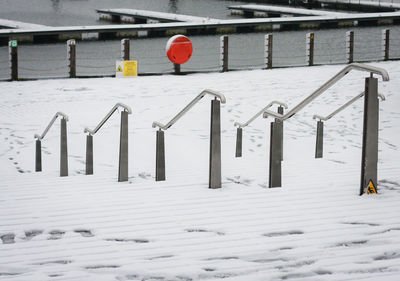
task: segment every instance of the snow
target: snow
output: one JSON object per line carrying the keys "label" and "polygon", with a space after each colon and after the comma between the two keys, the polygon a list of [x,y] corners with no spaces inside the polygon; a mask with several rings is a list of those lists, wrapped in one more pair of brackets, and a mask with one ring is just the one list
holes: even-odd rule
{"label": "snow", "polygon": [[[391,80],[383,83],[380,77],[379,92],[386,96],[386,101],[380,103],[378,194],[358,196],[360,177],[363,101],[359,100],[339,114],[325,123],[324,159],[314,159],[316,121],[311,117],[315,114],[326,115],[364,90],[364,79],[369,73],[353,71],[309,106],[285,122],[284,154],[282,188],[268,189],[269,123],[273,120],[259,118],[243,130],[243,158],[235,158],[235,121],[244,122],[272,100],[286,102],[292,108],[345,66],[340,65],[183,75],[146,76],[129,79],[112,78],[45,80],[1,83],[2,101],[0,108],[0,280],[310,280],[398,280],[400,275],[400,177],[399,156],[400,98],[397,92],[400,87],[400,62],[381,62],[371,64],[388,70]],[[222,189],[208,189],[208,174],[210,99],[207,95],[181,119],[165,132],[166,150],[166,182],[154,182],[156,130],[151,126],[153,121],[167,122],[203,90],[208,88],[226,95],[227,102],[221,106],[222,150]],[[129,105],[134,112],[129,117],[129,182],[117,183],[120,114],[114,114],[94,137],[94,175],[85,176],[85,127],[94,128],[117,101]],[[41,134],[57,110],[69,116],[68,130],[69,177],[59,177],[60,121],[56,122],[42,142],[43,173],[34,173],[35,134]]]}

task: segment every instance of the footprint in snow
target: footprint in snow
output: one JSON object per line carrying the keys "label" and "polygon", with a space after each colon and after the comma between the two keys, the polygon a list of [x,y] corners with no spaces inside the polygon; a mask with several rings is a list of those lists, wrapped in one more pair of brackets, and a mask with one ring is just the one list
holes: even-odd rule
{"label": "footprint in snow", "polygon": [[25,231],[25,240],[30,240],[36,236],[41,235],[43,232],[43,230],[34,230],[36,229],[32,230]]}
{"label": "footprint in snow", "polygon": [[91,230],[87,229],[75,229],[74,232],[79,234],[83,237],[94,237],[94,235]]}
{"label": "footprint in snow", "polygon": [[117,238],[108,238],[110,239],[105,239],[105,241],[115,242],[126,243],[140,243],[138,244],[145,243],[149,243],[150,241],[146,239],[133,239]]}
{"label": "footprint in snow", "polygon": [[8,234],[1,235],[0,238],[1,239],[3,244],[11,244],[15,243],[15,234],[13,233],[6,233]]}
{"label": "footprint in snow", "polygon": [[49,240],[57,240],[61,239],[64,236],[65,232],[63,231],[57,230],[53,230],[49,232],[50,236],[48,239]]}
{"label": "footprint in snow", "polygon": [[195,232],[200,233],[213,233],[221,236],[224,235],[225,235],[225,233],[217,231],[208,230],[204,229],[185,229],[186,232],[193,233]]}
{"label": "footprint in snow", "polygon": [[304,234],[304,232],[299,230],[291,230],[293,231],[276,232],[274,232],[263,234],[263,236],[270,237],[289,236],[287,235],[299,235]]}

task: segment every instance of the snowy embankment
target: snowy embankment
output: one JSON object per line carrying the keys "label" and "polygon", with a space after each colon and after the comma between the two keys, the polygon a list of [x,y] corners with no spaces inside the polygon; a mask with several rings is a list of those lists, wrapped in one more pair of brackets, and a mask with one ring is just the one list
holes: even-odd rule
{"label": "snowy embankment", "polygon": [[[292,279],[315,280],[398,280],[400,276],[400,136],[400,62],[373,63],[387,70],[392,81],[379,83],[379,91],[388,99],[380,104],[378,195],[358,196],[360,177],[363,104],[360,100],[334,118],[325,123],[324,159],[314,159],[316,121],[311,118],[315,114],[326,115],[364,90],[364,79],[369,73],[353,71],[309,106],[285,123],[283,174],[283,188],[268,189],[269,119],[258,119],[243,131],[243,157],[235,159],[235,121],[244,122],[272,100],[279,100],[293,107],[345,66],[330,66],[174,76],[140,77],[133,79],[74,79],[0,83],[2,100],[0,107],[0,280],[281,280]],[[210,98],[206,97],[165,133],[166,147],[166,182],[154,182],[156,130],[150,127],[153,121],[167,122],[190,101],[206,87],[224,93],[228,102],[221,107],[222,133],[222,189],[208,190],[208,173]],[[119,114],[115,114],[94,137],[94,176],[85,176],[85,140],[84,127],[94,128],[117,101],[132,106],[133,114],[129,116],[129,182],[117,183],[119,132]],[[34,173],[34,133],[40,134],[57,110],[69,114],[68,131],[69,177],[59,178],[59,142],[60,126],[58,121],[42,142],[43,172]]]}

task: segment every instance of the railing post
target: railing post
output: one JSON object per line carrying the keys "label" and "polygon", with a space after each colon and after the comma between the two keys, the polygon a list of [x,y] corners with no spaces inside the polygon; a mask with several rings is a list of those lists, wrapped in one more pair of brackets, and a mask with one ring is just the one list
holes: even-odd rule
{"label": "railing post", "polygon": [[281,151],[279,151],[280,142],[278,128],[277,130],[278,125],[279,124],[275,122],[271,122],[270,129],[270,148],[269,171],[269,188],[277,187],[281,187]]}
{"label": "railing post", "polygon": [[[278,119],[279,118],[275,118],[276,127],[279,141],[277,145],[278,145],[278,152],[280,152],[280,159],[282,162],[283,158],[283,121]],[[284,114],[284,110],[283,106],[279,106],[277,112],[282,115]]]}
{"label": "railing post", "polygon": [[130,59],[130,40],[125,38],[121,40],[121,60],[124,61],[129,61]]}
{"label": "railing post", "polygon": [[119,160],[119,167],[118,180],[119,182],[128,181],[128,112],[124,110],[124,111],[121,112],[121,118],[120,139]]}
{"label": "railing post", "polygon": [[71,78],[75,78],[76,76],[76,43],[74,39],[71,39],[67,41],[67,55],[69,66],[68,64],[69,70],[69,77]]}
{"label": "railing post", "polygon": [[220,63],[222,68],[222,72],[227,72],[228,70],[228,36],[226,35],[224,35],[220,37]]}
{"label": "railing post", "polygon": [[68,176],[68,161],[67,142],[67,128],[66,124],[67,120],[64,118],[62,118],[61,121],[61,138],[60,157],[60,176]]}
{"label": "railing post", "polygon": [[210,138],[210,148],[209,171],[209,188],[221,188],[221,137],[220,114],[220,101],[216,99],[211,101],[211,115]]}
{"label": "railing post", "polygon": [[382,31],[382,52],[383,52],[382,56],[385,61],[389,60],[389,56],[390,38],[390,31],[389,29],[385,29],[383,30]]}
{"label": "railing post", "polygon": [[307,33],[306,38],[306,46],[307,46],[306,50],[307,54],[306,55],[308,59],[308,64],[309,66],[313,66],[314,64],[314,33]]}
{"label": "railing post", "polygon": [[265,47],[264,45],[265,51],[265,68],[268,69],[272,69],[272,61],[273,43],[273,36],[272,34],[269,34],[265,35]]}
{"label": "railing post", "polygon": [[13,81],[18,80],[18,42],[15,40],[10,40],[9,43],[9,56],[11,71],[11,80]]}
{"label": "railing post", "polygon": [[86,175],[92,175],[93,173],[93,136],[89,134],[86,139]]}
{"label": "railing post", "polygon": [[377,173],[378,151],[379,104],[378,95],[378,79],[373,77],[372,76],[365,79],[364,111],[363,137],[361,169],[361,173],[360,196],[365,192],[370,193],[377,193]]}
{"label": "railing post", "polygon": [[323,128],[324,124],[321,119],[320,121],[317,122],[317,126],[316,141],[315,158],[322,158],[323,156]]}
{"label": "railing post", "polygon": [[354,31],[347,31],[346,34],[346,47],[347,63],[352,63],[354,60]]}
{"label": "railing post", "polygon": [[243,129],[239,127],[240,128],[237,128],[236,146],[236,150],[235,157],[242,157],[242,133]]}
{"label": "railing post", "polygon": [[156,132],[156,181],[163,181],[166,179],[165,174],[165,149],[164,134],[164,130],[163,132],[161,129]]}
{"label": "railing post", "polygon": [[41,172],[42,170],[42,165],[41,148],[41,140],[37,139],[36,142],[36,151],[35,156],[36,154],[35,161],[35,171],[37,172]]}
{"label": "railing post", "polygon": [[180,74],[181,72],[181,65],[179,64],[174,63],[174,73],[176,74]]}

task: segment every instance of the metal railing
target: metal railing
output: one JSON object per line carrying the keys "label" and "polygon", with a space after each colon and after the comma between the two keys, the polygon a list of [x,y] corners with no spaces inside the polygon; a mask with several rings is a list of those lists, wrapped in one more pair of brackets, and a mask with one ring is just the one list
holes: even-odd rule
{"label": "metal railing", "polygon": [[243,128],[247,126],[252,122],[258,117],[263,114],[266,110],[270,108],[275,104],[279,105],[285,108],[286,109],[288,108],[287,104],[279,101],[273,101],[270,103],[265,107],[257,113],[251,118],[246,122],[242,124],[243,123],[237,122],[236,123],[235,121],[234,126],[238,126],[239,128]]}
{"label": "metal railing", "polygon": [[117,103],[102,120],[96,127],[95,129],[91,130],[89,128],[85,128],[83,132],[88,133],[87,137],[86,148],[86,175],[93,174],[93,135],[97,133],[98,131],[112,115],[120,106],[125,110],[121,112],[120,142],[119,159],[118,182],[128,181],[128,114],[133,113],[130,107],[122,103]]}
{"label": "metal railing", "polygon": [[33,136],[39,140],[42,140],[46,135],[58,117],[61,116],[67,121],[69,120],[68,116],[65,114],[61,112],[57,112],[51,120],[48,125],[44,131],[41,135],[36,134]]}
{"label": "metal railing", "polygon": [[217,92],[209,89],[205,89],[196,97],[182,110],[165,125],[161,123],[156,121],[152,123],[152,127],[154,128],[158,127],[163,130],[167,130],[169,128],[174,124],[187,112],[197,103],[207,94],[214,96],[220,100],[222,104],[226,103],[226,99],[224,95]]}
{"label": "metal railing", "polygon": [[[365,92],[363,92],[353,98],[333,112],[325,117],[317,114],[313,115],[313,119],[318,119],[321,121],[326,121],[330,119],[338,113],[345,109],[346,108],[365,95]],[[382,94],[378,94],[378,95],[381,99],[383,101],[385,100],[385,96]]]}
{"label": "metal railing", "polygon": [[128,114],[132,114],[132,111],[130,107],[122,103],[117,103],[103,119],[96,127],[96,128],[92,130],[86,127],[84,130],[85,133],[89,133],[89,135],[93,135],[97,133],[97,132],[105,123],[119,107],[122,107],[126,113],[127,112]]}
{"label": "metal railing", "polygon": [[389,76],[386,70],[376,67],[358,63],[353,63],[345,67],[305,99],[286,113],[283,115],[272,111],[266,110],[263,115],[265,117],[272,116],[283,121],[290,118],[313,101],[315,99],[327,90],[341,79],[352,70],[356,70],[370,72],[372,77],[373,74],[377,74],[382,76],[383,81],[389,81]]}

